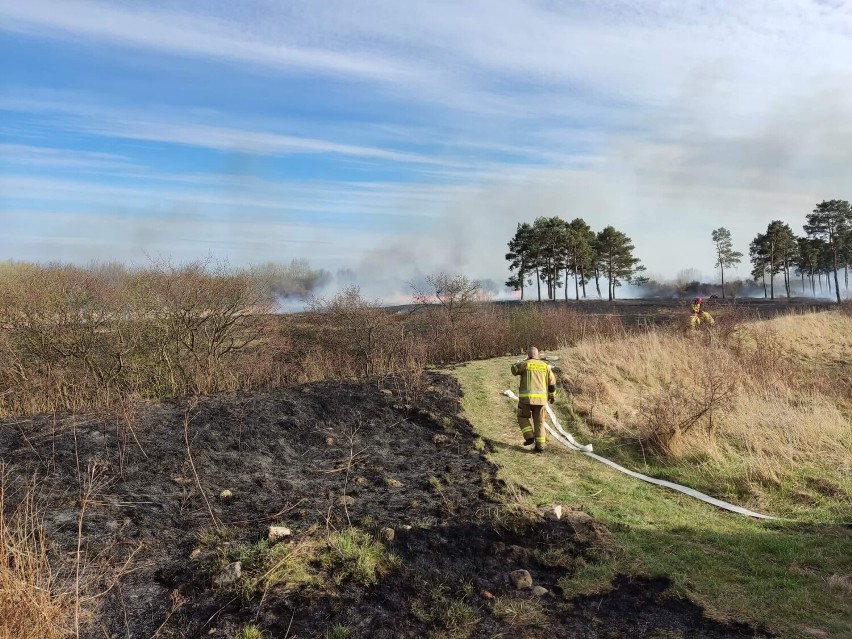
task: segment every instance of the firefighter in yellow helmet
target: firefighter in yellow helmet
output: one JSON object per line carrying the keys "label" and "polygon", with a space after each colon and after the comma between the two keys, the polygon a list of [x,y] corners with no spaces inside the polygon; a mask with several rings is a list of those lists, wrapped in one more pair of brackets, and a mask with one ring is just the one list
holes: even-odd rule
{"label": "firefighter in yellow helmet", "polygon": [[703,299],[700,297],[696,297],[691,305],[691,315],[689,321],[689,328],[694,331],[698,329],[699,325],[703,322],[709,326],[711,326],[715,323],[713,317],[707,312],[702,310]]}
{"label": "firefighter in yellow helmet", "polygon": [[512,375],[520,376],[518,414],[518,423],[524,438],[524,445],[535,444],[535,452],[543,452],[546,445],[546,433],[543,420],[543,414],[546,402],[554,403],[556,392],[556,379],[551,366],[546,362],[539,359],[539,350],[535,347],[529,347],[527,354],[528,359],[513,364],[511,368]]}

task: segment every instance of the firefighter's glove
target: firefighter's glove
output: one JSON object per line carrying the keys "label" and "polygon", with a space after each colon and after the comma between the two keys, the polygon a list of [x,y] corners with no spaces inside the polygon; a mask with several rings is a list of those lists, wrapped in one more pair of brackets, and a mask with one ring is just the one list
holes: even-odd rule
{"label": "firefighter's glove", "polygon": [[549,394],[548,397],[548,401],[551,405],[552,404],[555,402],[555,394]]}

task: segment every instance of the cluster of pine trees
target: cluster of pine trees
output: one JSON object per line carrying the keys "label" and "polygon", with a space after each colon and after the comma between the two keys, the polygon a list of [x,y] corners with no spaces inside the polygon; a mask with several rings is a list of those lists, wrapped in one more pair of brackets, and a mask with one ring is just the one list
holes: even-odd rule
{"label": "cluster of pine trees", "polygon": [[778,220],[770,222],[764,233],[759,233],[751,243],[749,249],[750,260],[753,267],[752,276],[756,281],[762,281],[766,298],[775,299],[775,277],[783,274],[783,283],[787,298],[791,296],[792,277],[801,277],[802,295],[806,290],[806,279],[810,281],[811,294],[816,295],[817,279],[822,293],[824,275],[829,294],[833,292],[839,304],[841,300],[839,270],[844,269],[845,289],[849,289],[849,268],[852,263],[852,206],[845,200],[822,201],[806,218],[803,236],[796,236],[789,225]]}
{"label": "cluster of pine trees", "polygon": [[516,233],[508,244],[509,251],[506,255],[512,275],[506,282],[507,287],[520,292],[523,300],[525,286],[536,282],[538,301],[542,300],[542,282],[546,287],[546,299],[556,299],[559,287],[564,288],[564,298],[568,299],[569,280],[573,278],[575,298],[586,297],[586,285],[594,281],[598,296],[601,297],[600,280],[607,280],[609,301],[615,299],[616,289],[626,283],[641,285],[648,281],[643,275],[645,268],[633,254],[635,247],[627,235],[609,225],[596,234],[581,217],[568,222],[558,217],[538,217],[533,224],[525,223],[518,224]]}

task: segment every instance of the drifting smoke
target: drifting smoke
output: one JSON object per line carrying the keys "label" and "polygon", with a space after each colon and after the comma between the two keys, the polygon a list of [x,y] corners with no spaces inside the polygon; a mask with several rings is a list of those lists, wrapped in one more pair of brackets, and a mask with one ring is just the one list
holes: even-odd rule
{"label": "drifting smoke", "polygon": [[270,262],[251,267],[249,271],[253,278],[258,281],[266,294],[278,300],[280,306],[292,306],[304,301],[332,282],[332,277],[328,272],[322,269],[312,269],[306,259],[295,259],[286,265]]}

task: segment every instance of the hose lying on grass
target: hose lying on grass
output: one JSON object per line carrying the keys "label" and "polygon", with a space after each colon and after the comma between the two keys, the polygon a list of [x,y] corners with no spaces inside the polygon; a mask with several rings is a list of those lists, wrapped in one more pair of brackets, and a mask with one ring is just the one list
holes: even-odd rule
{"label": "hose lying on grass", "polygon": [[[726,510],[751,517],[770,520],[777,517],[762,514],[715,498],[688,487],[664,480],[655,478],[627,469],[614,462],[594,453],[590,444],[583,445],[576,442],[572,435],[563,429],[550,405],[546,405],[547,417],[545,421],[545,426],[548,432],[554,440],[571,450],[582,453],[623,473],[646,482],[674,490]],[[510,390],[506,390],[501,393],[517,402],[519,398]]]}

